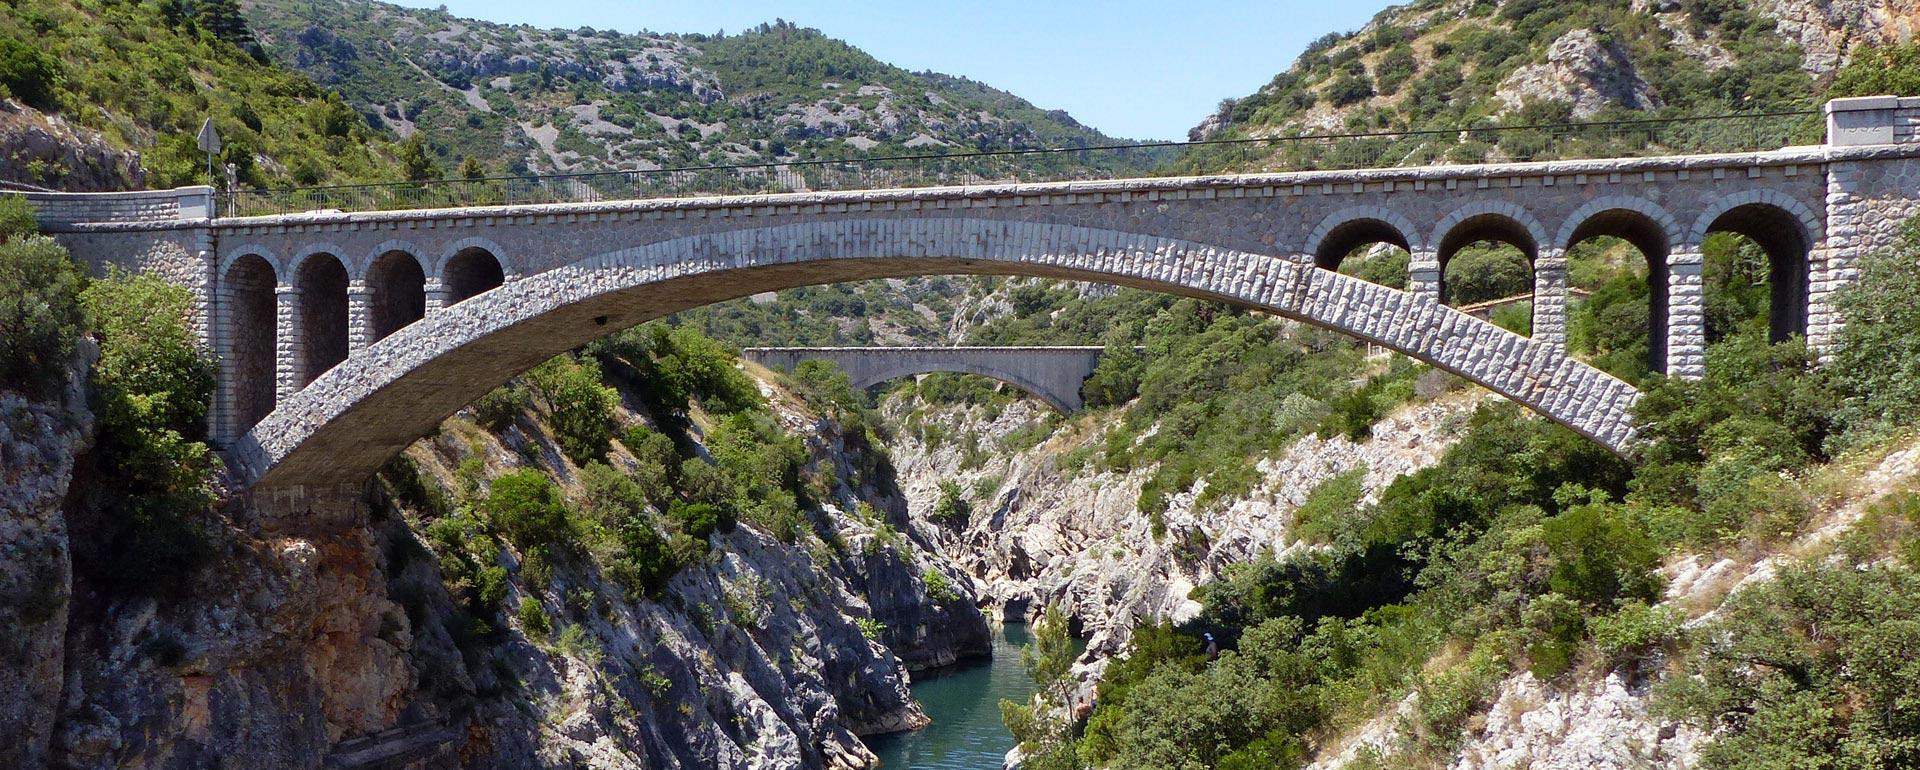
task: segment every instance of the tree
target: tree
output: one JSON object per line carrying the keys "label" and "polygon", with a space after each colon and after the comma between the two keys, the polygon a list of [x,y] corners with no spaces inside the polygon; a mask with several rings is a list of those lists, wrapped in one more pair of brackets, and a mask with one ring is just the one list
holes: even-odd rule
{"label": "tree", "polygon": [[398,152],[398,157],[408,181],[423,181],[435,178],[439,174],[435,162],[426,144],[423,133],[415,132],[402,142]]}
{"label": "tree", "polygon": [[[16,387],[42,394],[58,383],[79,335],[82,321],[80,293],[87,281],[84,271],[63,248],[49,238],[2,233],[5,237],[0,246],[0,387]],[[0,211],[0,226],[13,231],[17,217]],[[0,200],[0,209],[14,208],[20,197],[12,195]]]}
{"label": "tree", "polygon": [[10,37],[0,37],[0,96],[10,95],[31,106],[45,110],[58,109],[56,90],[65,75],[60,60],[41,49]]}

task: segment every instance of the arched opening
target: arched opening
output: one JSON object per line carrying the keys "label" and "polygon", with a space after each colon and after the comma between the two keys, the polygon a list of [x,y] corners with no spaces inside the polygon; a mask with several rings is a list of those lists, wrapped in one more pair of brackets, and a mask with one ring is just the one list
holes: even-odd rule
{"label": "arched opening", "polygon": [[1439,289],[1442,302],[1524,335],[1531,335],[1534,279],[1533,263],[1538,253],[1538,244],[1527,228],[1512,218],[1498,213],[1484,213],[1467,217],[1442,235],[1436,254],[1441,272]]}
{"label": "arched opening", "polygon": [[1342,273],[1398,289],[1404,289],[1407,285],[1410,260],[1410,247],[1408,237],[1394,226],[1380,219],[1364,218],[1344,222],[1330,230],[1315,247],[1314,260],[1317,267]]}
{"label": "arched opening", "polygon": [[1631,382],[1639,381],[1649,372],[1665,372],[1669,273],[1666,264],[1671,245],[1663,227],[1643,212],[1618,207],[1600,212],[1579,223],[1566,243],[1569,298],[1568,349],[1577,356]]}
{"label": "arched opening", "polygon": [[402,327],[425,316],[425,273],[413,255],[400,251],[389,251],[378,257],[368,269],[367,284],[372,293],[371,302],[371,323],[373,340],[377,340],[385,337]]}
{"label": "arched opening", "polygon": [[228,340],[227,359],[224,364],[233,389],[232,420],[237,431],[245,431],[274,409],[275,403],[275,360],[277,325],[276,277],[272,266],[260,256],[248,255],[237,259],[228,269],[223,279],[227,302],[226,315]]}
{"label": "arched opening", "polygon": [[1754,203],[1737,206],[1717,216],[1706,229],[1709,236],[1702,241],[1703,277],[1708,341],[1717,341],[1765,318],[1770,342],[1781,342],[1806,331],[1810,239],[1796,216],[1774,205]]}
{"label": "arched opening", "polygon": [[301,328],[301,355],[298,381],[303,387],[346,358],[348,350],[348,334],[347,273],[341,261],[332,254],[316,253],[305,259],[297,270],[295,286],[299,293]]}
{"label": "arched opening", "polygon": [[505,282],[503,268],[495,255],[480,247],[470,247],[460,251],[446,263],[442,281],[449,295],[448,303],[453,304],[500,286]]}

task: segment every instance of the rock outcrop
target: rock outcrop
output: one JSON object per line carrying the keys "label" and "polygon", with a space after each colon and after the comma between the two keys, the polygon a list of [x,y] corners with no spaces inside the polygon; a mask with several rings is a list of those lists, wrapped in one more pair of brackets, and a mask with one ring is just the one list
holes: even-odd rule
{"label": "rock outcrop", "polygon": [[[873,507],[845,487],[815,513],[840,537],[837,547],[816,539],[788,543],[746,524],[713,540],[711,557],[675,575],[660,601],[630,596],[583,555],[548,557],[542,574],[509,547],[496,553],[505,588],[493,628],[476,634],[424,529],[432,517],[376,483],[362,496],[269,511],[235,498],[213,513],[215,558],[179,591],[149,596],[90,583],[67,556],[98,522],[84,507],[91,431],[82,378],[59,398],[37,402],[0,392],[0,619],[7,627],[0,690],[0,765],[23,768],[422,767],[763,768],[853,770],[876,764],[859,736],[916,728],[928,722],[908,688],[909,673],[990,652],[990,632],[959,570],[909,537],[896,495],[878,495]],[[407,453],[425,484],[454,483],[455,465],[543,468],[565,487],[576,482],[541,421],[530,415],[499,437],[458,419]],[[783,403],[782,420],[820,430],[810,445],[817,462],[845,463],[833,425]],[[950,575],[958,590],[936,599],[924,583],[930,571]]]}
{"label": "rock outcrop", "polygon": [[1660,106],[1652,94],[1649,84],[1639,75],[1626,51],[1616,44],[1605,42],[1591,29],[1575,29],[1564,34],[1548,48],[1545,63],[1523,66],[1513,71],[1498,85],[1495,95],[1510,109],[1516,109],[1529,102],[1563,102],[1571,106],[1571,117],[1584,121],[1607,108],[1652,109]]}
{"label": "rock outcrop", "polygon": [[[1034,616],[1049,606],[1061,607],[1088,638],[1091,659],[1120,652],[1135,621],[1190,618],[1200,606],[1187,596],[1195,586],[1218,577],[1227,566],[1267,553],[1302,547],[1289,533],[1293,511],[1324,481],[1356,468],[1365,468],[1363,487],[1372,496],[1395,478],[1432,463],[1448,448],[1479,396],[1457,393],[1402,409],[1376,425],[1372,439],[1360,443],[1309,436],[1257,466],[1262,480],[1247,496],[1210,508],[1195,505],[1205,485],[1173,497],[1163,518],[1166,535],[1156,537],[1148,517],[1138,512],[1137,500],[1151,468],[1121,473],[1066,467],[1061,459],[1078,447],[1098,447],[1111,425],[1090,417],[1075,420],[1032,449],[995,457],[969,468],[960,441],[931,446],[904,430],[892,450],[917,528],[979,584],[982,600],[1014,620]],[[954,437],[975,433],[978,447],[998,446],[1009,435],[1047,418],[1037,402],[1021,400],[987,420],[981,410],[947,409],[926,418],[948,424]],[[934,523],[929,517],[943,481],[990,488],[962,528]],[[896,418],[909,405],[898,399],[886,405]]]}

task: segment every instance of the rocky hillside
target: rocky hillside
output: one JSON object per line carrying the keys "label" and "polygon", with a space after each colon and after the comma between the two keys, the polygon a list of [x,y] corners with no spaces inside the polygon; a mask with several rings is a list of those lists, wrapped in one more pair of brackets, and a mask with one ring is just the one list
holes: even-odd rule
{"label": "rocky hillside", "polygon": [[[1611,2],[1545,2],[1541,0],[1421,0],[1385,10],[1357,32],[1329,34],[1311,44],[1294,65],[1253,94],[1228,100],[1190,132],[1195,139],[1510,123],[1527,124],[1813,107],[1837,69],[1861,46],[1886,46],[1907,41],[1920,21],[1920,5],[1901,1],[1881,3],[1790,0],[1738,4],[1713,0],[1639,0]],[[1223,158],[1198,158],[1193,161],[1208,166],[1237,162]]]}
{"label": "rocky hillside", "polygon": [[237,179],[247,185],[330,182],[396,177],[400,169],[390,135],[366,125],[345,103],[303,75],[267,63],[233,0],[186,2],[87,2],[83,0],[41,0],[0,5],[0,181],[74,190],[105,190],[207,183],[206,158],[195,146],[195,135],[204,120],[212,119],[225,144],[219,162],[234,165]]}
{"label": "rocky hillside", "polygon": [[[246,0],[247,13],[272,57],[343,93],[369,122],[404,137],[420,132],[449,174],[470,157],[488,174],[765,163],[779,160],[917,154],[1110,143],[1115,141],[1057,111],[1044,111],[1015,96],[960,77],[903,71],[812,29],[781,21],[729,35],[630,33],[596,29],[558,30],[503,25],[363,0]],[[643,13],[621,23],[646,25]]]}
{"label": "rocky hillside", "polygon": [[[858,736],[915,728],[926,721],[907,689],[908,674],[987,653],[990,633],[962,573],[915,535],[880,450],[832,380],[799,383],[805,397],[761,371],[755,380],[725,365],[697,376],[681,366],[721,352],[683,333],[646,348],[608,346],[587,357],[558,359],[451,420],[396,461],[364,498],[321,503],[296,515],[229,499],[208,512],[174,507],[177,531],[124,508],[148,493],[103,480],[129,443],[165,440],[101,427],[88,403],[123,342],[108,336],[106,363],[89,369],[90,347],[61,387],[0,392],[6,408],[0,426],[0,545],[11,555],[0,575],[0,615],[11,629],[0,684],[12,706],[0,714],[0,764],[24,767],[204,767],[213,762],[265,767],[368,767],[415,760],[434,767],[866,768],[874,761]],[[168,555],[177,568],[145,585],[127,582],[128,570]],[[137,556],[112,564],[107,556],[129,543]],[[686,384],[677,403],[662,382]],[[600,360],[616,372],[601,385]]]}

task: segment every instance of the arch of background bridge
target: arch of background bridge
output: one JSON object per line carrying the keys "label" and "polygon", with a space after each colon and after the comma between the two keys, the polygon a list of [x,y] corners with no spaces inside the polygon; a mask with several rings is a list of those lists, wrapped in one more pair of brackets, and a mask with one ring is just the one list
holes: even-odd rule
{"label": "arch of background bridge", "polygon": [[1631,386],[1560,353],[1553,345],[1528,340],[1419,296],[1275,257],[1239,252],[1181,240],[1075,226],[971,219],[850,219],[759,228],[676,239],[601,254],[515,281],[424,319],[370,346],[288,399],[231,447],[230,459],[240,485],[289,486],[361,482],[394,455],[464,405],[523,370],[612,331],[695,306],[789,287],[874,278],[934,274],[1004,274],[1097,281],[1232,303],[1350,334],[1461,375],[1617,450],[1632,439],[1630,408],[1639,395]]}
{"label": "arch of background bridge", "polygon": [[896,379],[940,372],[976,375],[996,380],[1011,385],[1037,397],[1057,411],[1067,413],[1074,411],[1080,402],[1076,381],[1074,392],[1064,393],[1054,386],[1017,371],[976,362],[944,361],[923,361],[891,365],[864,372],[859,378],[849,381],[853,387],[861,389],[870,388]]}

